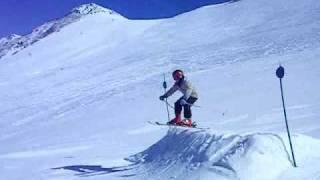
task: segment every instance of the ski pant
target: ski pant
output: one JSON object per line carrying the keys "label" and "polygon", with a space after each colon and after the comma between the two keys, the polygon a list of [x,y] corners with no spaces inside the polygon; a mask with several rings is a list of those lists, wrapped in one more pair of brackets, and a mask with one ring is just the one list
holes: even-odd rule
{"label": "ski pant", "polygon": [[189,103],[182,106],[180,100],[181,101],[184,98],[182,97],[176,101],[174,105],[175,110],[175,114],[178,115],[180,115],[182,111],[182,107],[184,108],[184,117],[188,119],[192,117],[191,106],[193,104],[197,101],[197,98],[193,97],[189,97],[187,100],[187,103]]}

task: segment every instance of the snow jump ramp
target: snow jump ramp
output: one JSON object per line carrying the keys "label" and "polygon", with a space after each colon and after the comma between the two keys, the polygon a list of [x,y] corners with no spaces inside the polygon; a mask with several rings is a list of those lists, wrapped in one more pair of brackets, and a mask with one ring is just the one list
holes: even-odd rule
{"label": "snow jump ramp", "polygon": [[[118,179],[135,180],[233,180],[272,180],[279,179],[285,171],[292,167],[292,162],[288,150],[287,150],[282,136],[270,133],[255,133],[239,135],[218,135],[208,130],[198,130],[187,128],[172,127],[168,131],[166,135],[157,142],[141,152],[128,157],[129,165],[116,167],[106,168],[99,165],[76,165],[53,168],[55,170],[63,169],[76,172],[75,176],[86,177],[92,176],[110,180]],[[320,145],[319,141],[307,136],[299,135],[295,139],[299,146],[306,148],[319,149]]]}
{"label": "snow jump ramp", "polygon": [[194,130],[178,128],[170,128],[165,136],[157,142],[145,150],[126,159],[134,164],[135,167],[129,171],[134,171],[132,179],[161,180],[171,179],[188,180],[227,179],[243,179],[247,180],[252,179],[272,179],[280,174],[282,171],[291,166],[291,162],[289,154],[281,137],[275,134],[267,133],[257,133],[245,135],[216,135],[207,131],[199,130]]}

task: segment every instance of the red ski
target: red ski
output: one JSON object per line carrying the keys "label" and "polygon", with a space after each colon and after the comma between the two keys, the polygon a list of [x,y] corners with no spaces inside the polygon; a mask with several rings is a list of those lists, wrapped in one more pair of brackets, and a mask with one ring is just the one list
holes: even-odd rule
{"label": "red ski", "polygon": [[208,127],[197,127],[197,126],[194,122],[192,126],[186,126],[178,125],[163,123],[156,121],[149,121],[147,122],[153,125],[164,126],[174,127],[189,128],[194,129],[207,130],[211,128]]}

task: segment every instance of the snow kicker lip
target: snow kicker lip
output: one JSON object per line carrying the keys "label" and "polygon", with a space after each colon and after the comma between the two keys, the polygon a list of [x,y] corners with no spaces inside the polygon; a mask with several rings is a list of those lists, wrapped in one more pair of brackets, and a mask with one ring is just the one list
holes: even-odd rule
{"label": "snow kicker lip", "polygon": [[141,179],[193,179],[199,179],[200,173],[202,177],[209,172],[211,178],[214,173],[217,178],[238,179],[248,179],[247,172],[258,167],[267,166],[271,167],[274,166],[278,168],[272,172],[267,172],[261,176],[267,179],[276,176],[284,169],[290,166],[291,160],[282,138],[276,134],[266,133],[257,133],[246,135],[231,135],[227,136],[219,135],[215,135],[205,131],[184,130],[175,128],[176,129],[169,129],[167,134],[160,140],[145,150],[126,159],[136,165],[137,175],[141,174]]}
{"label": "snow kicker lip", "polygon": [[[145,150],[125,159],[132,163],[127,166],[123,166],[107,168],[97,165],[77,165],[52,168],[56,170],[59,169],[70,170],[76,172],[76,176],[84,177],[101,175],[114,174],[115,176],[136,179],[158,180],[175,179],[183,180],[208,179],[252,179],[252,172],[259,172],[259,179],[273,179],[279,175],[283,170],[291,166],[291,162],[289,154],[281,137],[275,134],[267,133],[257,133],[245,135],[216,135],[206,131],[188,129],[170,128],[165,136],[157,142]],[[261,171],[261,168],[266,170]],[[273,170],[267,170],[268,168]]]}

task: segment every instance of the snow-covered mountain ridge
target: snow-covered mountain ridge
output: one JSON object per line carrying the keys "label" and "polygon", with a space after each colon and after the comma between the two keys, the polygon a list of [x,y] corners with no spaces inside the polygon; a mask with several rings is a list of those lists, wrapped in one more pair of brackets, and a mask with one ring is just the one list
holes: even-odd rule
{"label": "snow-covered mountain ridge", "polygon": [[50,35],[53,33],[58,32],[63,28],[68,25],[80,20],[82,18],[89,15],[93,15],[102,13],[114,19],[114,18],[118,19],[123,17],[111,10],[105,8],[93,3],[85,4],[75,8],[71,10],[71,12],[64,17],[59,19],[48,22],[40,26],[35,28],[31,33],[24,36],[11,35],[8,37],[1,38],[0,43],[0,60],[4,56],[9,55],[13,55],[28,47],[33,44]]}
{"label": "snow-covered mountain ridge", "polygon": [[13,41],[13,40],[21,37],[22,36],[15,34],[13,34],[7,37],[4,37],[0,39],[0,44],[2,45],[8,42],[9,41]]}
{"label": "snow-covered mountain ridge", "polygon": [[88,3],[90,4],[85,4],[80,6],[73,9],[72,9],[70,14],[76,14],[85,15],[101,13],[109,13],[110,15],[113,14],[117,14],[117,13],[111,10],[105,8],[94,3]]}

